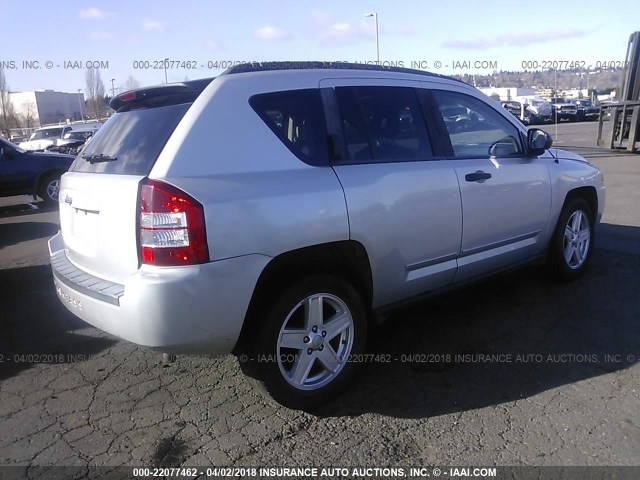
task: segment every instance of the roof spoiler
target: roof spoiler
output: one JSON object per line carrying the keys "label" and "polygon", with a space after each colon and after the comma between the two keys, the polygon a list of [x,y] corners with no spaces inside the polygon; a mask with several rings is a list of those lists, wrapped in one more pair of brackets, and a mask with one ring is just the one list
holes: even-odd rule
{"label": "roof spoiler", "polygon": [[123,108],[157,97],[185,97],[185,101],[192,101],[212,82],[214,78],[208,78],[176,83],[165,84],[141,88],[124,92],[112,98],[109,104],[111,108],[117,112]]}

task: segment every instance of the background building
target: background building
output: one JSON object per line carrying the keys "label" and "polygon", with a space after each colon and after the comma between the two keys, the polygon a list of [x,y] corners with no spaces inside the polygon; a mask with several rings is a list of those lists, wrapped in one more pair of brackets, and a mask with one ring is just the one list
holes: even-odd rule
{"label": "background building", "polygon": [[501,101],[508,101],[512,100],[516,97],[527,96],[533,95],[536,90],[532,88],[512,87],[482,87],[478,88],[481,92],[490,97],[493,95],[498,95]]}
{"label": "background building", "polygon": [[51,90],[35,90],[37,91],[16,92],[10,93],[10,100],[16,115],[24,127],[35,127],[48,124],[57,123],[64,123],[68,121],[82,120],[85,113],[84,93],[80,92],[76,93],[59,92]]}

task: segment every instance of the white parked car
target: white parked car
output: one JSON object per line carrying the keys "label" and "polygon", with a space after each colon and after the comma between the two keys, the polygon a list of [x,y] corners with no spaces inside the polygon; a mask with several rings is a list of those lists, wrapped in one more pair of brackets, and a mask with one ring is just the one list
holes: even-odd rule
{"label": "white parked car", "polygon": [[541,97],[533,96],[521,96],[514,99],[520,102],[527,106],[528,109],[538,118],[541,123],[553,123],[553,111],[552,104],[548,101]]}
{"label": "white parked car", "polygon": [[103,122],[93,122],[87,123],[69,124],[43,127],[36,130],[32,133],[28,140],[20,143],[19,147],[27,151],[44,151],[49,147],[59,145],[61,140],[63,140],[68,133],[72,131],[88,131],[95,132],[102,126]]}

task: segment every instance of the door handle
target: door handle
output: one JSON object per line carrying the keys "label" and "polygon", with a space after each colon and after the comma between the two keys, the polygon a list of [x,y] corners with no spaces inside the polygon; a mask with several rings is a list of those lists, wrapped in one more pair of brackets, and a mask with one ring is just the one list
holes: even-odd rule
{"label": "door handle", "polygon": [[476,172],[468,174],[465,175],[465,180],[469,182],[476,182],[481,183],[488,179],[489,179],[493,176],[489,173],[487,173],[480,170],[476,171]]}

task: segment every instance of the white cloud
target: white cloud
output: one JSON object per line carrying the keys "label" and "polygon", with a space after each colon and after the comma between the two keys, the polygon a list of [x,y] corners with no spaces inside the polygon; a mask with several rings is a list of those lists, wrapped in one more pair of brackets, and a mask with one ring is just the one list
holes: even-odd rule
{"label": "white cloud", "polygon": [[254,37],[259,40],[269,40],[267,41],[282,40],[288,38],[288,34],[283,30],[279,28],[266,25],[254,31]]}
{"label": "white cloud", "polygon": [[162,23],[158,21],[148,18],[144,18],[142,24],[142,26],[143,30],[151,32],[163,32],[165,29],[165,25]]}
{"label": "white cloud", "polygon": [[98,19],[106,17],[107,15],[105,12],[95,7],[85,9],[81,9],[78,13],[78,17],[85,19]]}
{"label": "white cloud", "polygon": [[312,17],[315,24],[315,33],[321,44],[330,45],[340,45],[351,44],[375,39],[375,21],[366,22],[364,18],[360,23],[355,24],[347,22],[341,21],[330,14],[316,11],[312,13]]}
{"label": "white cloud", "polygon": [[524,46],[539,43],[545,43],[551,41],[578,38],[583,37],[592,32],[588,30],[570,29],[555,29],[544,32],[514,32],[488,37],[482,37],[466,40],[450,40],[443,43],[442,47],[475,50],[487,50],[495,47],[510,46]]}

